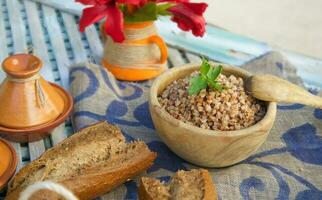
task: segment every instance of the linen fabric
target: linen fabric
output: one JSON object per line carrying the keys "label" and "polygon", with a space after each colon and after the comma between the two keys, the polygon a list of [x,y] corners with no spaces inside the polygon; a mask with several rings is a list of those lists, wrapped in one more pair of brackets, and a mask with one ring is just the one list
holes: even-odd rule
{"label": "linen fabric", "polygon": [[[259,150],[246,160],[233,166],[219,169],[210,169],[220,199],[322,199],[322,110],[309,107],[298,104],[279,104],[277,116],[274,126],[266,141]],[[142,175],[160,178],[165,181],[178,170],[183,169],[199,168],[185,161],[171,152],[158,136],[153,126],[148,107],[148,99],[149,91],[152,81],[148,81],[136,83],[130,82],[122,82],[115,79],[112,74],[106,71],[103,67],[93,64],[81,64],[72,67],[70,72],[71,80],[71,92],[75,101],[73,117],[73,123],[75,131],[101,120],[105,120],[120,127],[127,140],[139,139],[145,141],[151,150],[157,152],[158,156],[153,166]],[[303,86],[301,79],[297,76],[295,68],[279,53],[272,52],[241,66],[253,73],[270,73],[287,79],[299,85]],[[135,178],[100,198],[104,199],[137,199],[137,190],[139,177]],[[318,90],[310,90],[317,95]]]}

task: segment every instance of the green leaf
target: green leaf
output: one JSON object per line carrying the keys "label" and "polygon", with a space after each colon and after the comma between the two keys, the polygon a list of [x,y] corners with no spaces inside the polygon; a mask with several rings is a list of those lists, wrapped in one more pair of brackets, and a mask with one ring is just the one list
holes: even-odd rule
{"label": "green leaf", "polygon": [[190,86],[188,90],[189,95],[194,95],[199,93],[202,89],[206,89],[207,87],[207,80],[201,76],[195,76],[190,79]]}
{"label": "green leaf", "polygon": [[214,67],[210,67],[210,69],[208,71],[206,75],[207,79],[212,80],[213,80],[212,77],[213,72],[215,68]]}
{"label": "green leaf", "polygon": [[218,77],[222,71],[222,68],[224,68],[220,65],[214,68],[212,66],[212,69],[208,71],[207,76],[207,78],[213,81],[215,81]]}
{"label": "green leaf", "polygon": [[223,86],[222,88],[221,84],[216,81],[212,81],[208,82],[209,86],[213,88],[214,89],[218,90],[219,91],[223,91]]}
{"label": "green leaf", "polygon": [[207,74],[208,72],[211,68],[211,66],[206,58],[203,57],[202,59],[202,63],[200,68],[200,72],[203,76],[207,77]]}
{"label": "green leaf", "polygon": [[118,4],[118,7],[124,14],[126,10],[126,6],[124,4],[120,4],[119,6]]}
{"label": "green leaf", "polygon": [[168,3],[163,3],[165,4],[161,4],[157,5],[157,14],[160,15],[164,16],[173,15],[167,10],[170,8],[174,6],[176,4]]}
{"label": "green leaf", "polygon": [[148,3],[142,7],[136,10],[133,14],[129,14],[127,10],[125,10],[123,11],[124,15],[124,18],[126,22],[138,22],[153,21],[157,20],[157,7],[155,3],[151,2],[149,3]]}
{"label": "green leaf", "polygon": [[200,75],[198,76],[192,77],[190,80],[190,85],[188,91],[189,95],[194,95],[199,93],[202,89],[207,89],[205,88],[210,87],[216,90],[221,91],[225,88],[219,83],[216,80],[222,71],[223,67],[220,65],[216,67],[212,67],[207,59],[203,57],[202,59],[202,63],[200,67]]}

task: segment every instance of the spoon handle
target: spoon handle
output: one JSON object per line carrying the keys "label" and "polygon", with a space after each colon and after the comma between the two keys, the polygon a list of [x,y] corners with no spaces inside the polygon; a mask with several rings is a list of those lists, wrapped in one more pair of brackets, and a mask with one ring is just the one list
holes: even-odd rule
{"label": "spoon handle", "polygon": [[306,97],[303,96],[302,102],[298,102],[303,104],[306,105],[311,106],[317,108],[322,109],[322,98],[318,96],[314,95],[310,93],[308,93]]}
{"label": "spoon handle", "polygon": [[261,100],[268,101],[280,102],[291,103],[299,103],[310,106],[318,108],[322,108],[322,98],[318,96],[314,95],[310,93],[306,90],[296,85],[272,75],[256,75],[251,77],[251,94],[255,97]]}

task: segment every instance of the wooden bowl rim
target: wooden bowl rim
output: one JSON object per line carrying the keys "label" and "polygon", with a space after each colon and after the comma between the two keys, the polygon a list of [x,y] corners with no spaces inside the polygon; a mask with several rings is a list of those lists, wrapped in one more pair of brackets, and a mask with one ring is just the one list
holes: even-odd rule
{"label": "wooden bowl rim", "polygon": [[[200,67],[200,64],[194,63],[190,63],[179,67],[175,67],[165,72],[158,77],[153,83],[150,90],[150,96],[149,98],[150,108],[155,110],[157,115],[162,119],[175,126],[185,129],[187,133],[199,134],[203,136],[216,137],[228,137],[241,136],[245,135],[252,134],[263,128],[261,127],[267,127],[268,124],[275,120],[277,108],[276,102],[268,102],[267,111],[264,117],[258,122],[254,125],[243,129],[231,131],[221,131],[209,130],[203,129],[199,127],[185,123],[175,118],[162,108],[157,98],[159,86],[164,82],[170,79],[176,80],[172,75],[181,71],[191,71]],[[225,64],[215,62],[211,62],[212,64],[219,65],[219,64],[223,66],[223,72],[229,70],[237,72],[242,74],[246,76],[251,76],[251,73],[247,72],[247,71],[240,68]]]}

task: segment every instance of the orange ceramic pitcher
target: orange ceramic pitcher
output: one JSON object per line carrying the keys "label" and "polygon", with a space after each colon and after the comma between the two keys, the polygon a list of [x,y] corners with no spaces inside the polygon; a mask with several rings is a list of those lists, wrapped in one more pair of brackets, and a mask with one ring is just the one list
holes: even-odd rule
{"label": "orange ceramic pitcher", "polygon": [[168,56],[166,44],[160,36],[158,36],[156,28],[153,22],[141,22],[139,23],[130,23],[124,25],[125,35],[126,40],[122,43],[116,43],[108,36],[105,33],[103,23],[101,26],[101,33],[105,42],[103,64],[110,72],[112,72],[117,79],[131,81],[136,81],[147,80],[155,77],[167,69],[166,62]]}
{"label": "orange ceramic pitcher", "polygon": [[35,56],[26,54],[18,54],[8,57],[2,64],[3,70],[7,73],[7,77],[0,86],[0,125],[6,127],[20,129],[28,128],[48,123],[53,121],[64,111],[64,101],[62,98],[50,84],[39,75],[42,64],[41,60]]}

